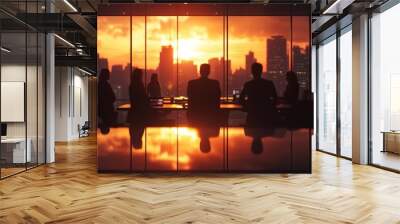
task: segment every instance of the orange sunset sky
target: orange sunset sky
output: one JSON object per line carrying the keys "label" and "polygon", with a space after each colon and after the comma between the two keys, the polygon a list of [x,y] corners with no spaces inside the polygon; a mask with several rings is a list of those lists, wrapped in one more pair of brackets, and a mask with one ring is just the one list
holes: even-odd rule
{"label": "orange sunset sky", "polygon": [[[210,58],[223,56],[223,16],[148,16],[145,21],[145,16],[133,16],[132,21],[132,60],[134,66],[144,68],[145,64],[145,39],[147,39],[147,68],[156,69],[158,65],[161,46],[172,45],[174,50],[175,63],[178,55],[179,60],[192,60],[196,64],[206,63]],[[286,37],[289,50],[291,34],[290,16],[230,16],[228,28],[228,57],[231,61],[233,71],[240,67],[245,68],[245,56],[249,51],[253,51],[257,60],[264,65],[266,71],[266,40],[274,35],[280,35]],[[110,66],[117,64],[127,65],[130,60],[130,17],[126,16],[98,16],[98,52],[101,58],[107,58]],[[298,45],[303,48],[309,45],[309,17],[299,16],[293,18],[293,45]]]}

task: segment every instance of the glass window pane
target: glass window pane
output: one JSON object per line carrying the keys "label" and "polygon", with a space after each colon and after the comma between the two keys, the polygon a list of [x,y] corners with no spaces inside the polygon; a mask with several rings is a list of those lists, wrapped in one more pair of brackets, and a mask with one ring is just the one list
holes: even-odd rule
{"label": "glass window pane", "polygon": [[399,4],[380,14],[377,14],[372,17],[372,38],[372,55],[371,100],[371,129],[372,139],[372,163],[393,169],[400,170],[400,133],[400,114],[398,97],[400,94],[400,66],[398,58],[398,53],[400,50],[400,46],[399,42],[400,34],[397,29],[392,28],[398,26],[398,21],[400,21],[400,4]]}
{"label": "glass window pane", "polygon": [[[132,39],[131,43],[132,59],[132,69],[141,69],[143,72],[145,85],[147,86],[149,82],[149,78],[154,71],[150,70],[147,70],[146,63],[146,53],[145,51],[146,47],[146,43],[145,39],[146,35],[146,26],[145,22],[146,18],[143,16],[133,16],[132,19],[131,37]],[[132,163],[131,169],[134,171],[141,171],[145,170],[145,153],[146,131],[144,125],[130,125],[130,131],[129,129],[131,143]]]}
{"label": "glass window pane", "polygon": [[[99,118],[98,123],[99,125],[97,134],[98,144],[98,166],[100,171],[103,167],[109,170],[130,170],[130,157],[131,153],[130,148],[129,128],[122,125],[127,121],[126,111],[120,111],[116,109],[125,104],[129,103],[128,86],[130,82],[130,41],[130,29],[130,17],[126,16],[98,16],[98,48],[99,60],[98,65],[99,69],[98,94],[99,105],[98,112]],[[115,127],[116,124],[121,124],[121,127]]]}
{"label": "glass window pane", "polygon": [[[226,61],[224,58],[224,20],[222,16],[180,16],[178,24],[178,82],[178,95],[188,97],[188,88],[189,82],[196,81],[200,84],[200,65],[206,63],[210,64],[210,71],[209,78],[218,81],[219,88],[222,96],[224,94]],[[193,119],[189,118],[186,111],[180,111],[178,120],[179,124],[178,133],[178,150],[179,170],[191,170],[195,171],[208,170],[216,171],[223,170],[224,160],[224,131],[219,127],[219,123],[211,122],[207,124],[194,124]],[[207,87],[204,88],[200,97],[207,97],[207,92],[213,90]],[[199,109],[197,105],[191,105]],[[199,97],[195,92],[193,95]],[[208,105],[200,105],[203,107]],[[209,122],[210,117],[207,117]],[[200,116],[207,116],[203,114]]]}
{"label": "glass window pane", "polygon": [[340,40],[340,117],[341,125],[340,123],[341,131],[340,141],[341,143],[340,149],[341,151],[341,155],[351,158],[352,156],[352,34],[351,30],[341,35]]}
{"label": "glass window pane", "polygon": [[[286,87],[286,74],[289,70],[291,38],[291,19],[287,16],[229,16],[228,21],[228,57],[231,62],[232,73],[228,75],[228,96],[232,97],[234,101],[238,102],[238,95],[244,92],[244,86],[248,84],[250,92],[260,84],[270,87],[262,90],[250,97],[257,100],[252,105],[253,110],[246,112],[240,110],[230,112],[229,118],[228,141],[228,169],[235,171],[263,171],[276,172],[291,169],[290,132],[286,127],[279,128],[267,127],[258,124],[265,117],[265,124],[271,124],[276,121],[270,118],[275,114],[265,112],[263,106],[258,107],[264,100],[272,98],[283,98]],[[261,77],[266,80],[254,78],[252,72],[252,66],[256,61],[262,65]],[[256,111],[263,111],[262,115],[258,116]],[[271,110],[275,110],[274,104]]]}
{"label": "glass window pane", "polygon": [[332,153],[336,153],[336,139],[337,134],[336,119],[336,98],[337,94],[336,85],[336,79],[337,75],[336,70],[336,39],[333,37],[331,41],[320,45],[318,49],[318,78],[317,76],[318,84],[318,149]]}
{"label": "glass window pane", "polygon": [[[146,18],[147,26],[146,35],[147,39],[146,44],[146,60],[148,79],[151,79],[150,74],[156,73],[158,75],[161,97],[165,97],[163,104],[167,102],[174,103],[178,93],[178,80],[177,59],[178,43],[177,39],[178,17],[174,16],[149,16]],[[149,125],[154,126],[146,129],[146,164],[148,170],[166,171],[173,171],[177,169],[178,163],[177,159],[178,137],[177,121],[178,115],[176,111],[172,110],[156,110],[155,117],[151,120]]]}

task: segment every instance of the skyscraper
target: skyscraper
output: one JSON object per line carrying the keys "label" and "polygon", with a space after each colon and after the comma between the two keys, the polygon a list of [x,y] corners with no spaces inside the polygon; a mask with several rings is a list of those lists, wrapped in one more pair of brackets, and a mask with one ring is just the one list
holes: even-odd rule
{"label": "skyscraper", "polygon": [[288,70],[288,65],[287,44],[287,40],[282,36],[272,36],[271,39],[267,39],[267,69],[268,73],[273,74],[285,74]]}
{"label": "skyscraper", "polygon": [[267,40],[267,73],[270,79],[274,82],[278,95],[282,96],[286,86],[286,74],[288,70],[288,63],[287,44],[287,40],[282,36],[273,36]]}
{"label": "skyscraper", "polygon": [[109,69],[108,59],[106,58],[100,58],[98,54],[97,56],[98,62],[97,64],[98,72],[102,71],[100,70],[103,69]]}
{"label": "skyscraper", "polygon": [[187,91],[187,85],[189,81],[189,80],[196,79],[198,76],[197,71],[197,67],[193,62],[193,61],[186,60],[182,60],[178,66],[179,70],[178,74],[179,78],[179,95],[186,95]]}
{"label": "skyscraper", "polygon": [[251,71],[251,67],[253,63],[257,62],[256,57],[255,59],[254,53],[253,51],[249,51],[247,55],[245,55],[245,68],[247,75],[249,75],[250,77]]}
{"label": "skyscraper", "polygon": [[210,78],[215,79],[219,81],[221,86],[225,83],[224,80],[225,73],[227,73],[228,77],[232,76],[231,61],[229,60],[225,60],[223,57],[219,58],[215,57],[217,58],[210,58],[208,61],[209,64],[211,69],[210,74]]}
{"label": "skyscraper", "polygon": [[310,67],[309,58],[309,47],[303,49],[298,46],[293,46],[293,69],[292,69],[297,75],[300,88],[302,92],[305,90],[309,90],[309,69],[310,71],[309,65]]}
{"label": "skyscraper", "polygon": [[163,96],[174,96],[176,91],[176,80],[176,75],[174,75],[173,51],[173,47],[170,45],[166,46],[162,46],[161,52],[160,53],[159,66],[158,68],[159,78]]}

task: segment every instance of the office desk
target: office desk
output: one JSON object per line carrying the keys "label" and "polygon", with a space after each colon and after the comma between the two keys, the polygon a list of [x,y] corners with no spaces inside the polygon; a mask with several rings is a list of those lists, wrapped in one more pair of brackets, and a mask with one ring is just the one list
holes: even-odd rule
{"label": "office desk", "polygon": [[398,154],[400,154],[400,131],[384,131],[380,133],[384,134],[383,135],[383,148],[382,152],[390,152]]}
{"label": "office desk", "polygon": [[[4,138],[6,139],[1,139],[1,151],[2,149],[1,155],[3,159],[5,159],[6,163],[10,163],[19,164],[27,162],[31,162],[31,148],[32,142],[30,138],[24,139],[26,138]],[[24,146],[27,145],[27,147]],[[25,150],[26,147],[26,152]]]}

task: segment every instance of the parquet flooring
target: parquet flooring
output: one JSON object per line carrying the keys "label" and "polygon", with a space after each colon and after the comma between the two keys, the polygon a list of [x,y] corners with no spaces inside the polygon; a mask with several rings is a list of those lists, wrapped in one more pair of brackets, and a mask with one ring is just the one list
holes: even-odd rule
{"label": "parquet flooring", "polygon": [[400,223],[400,175],[372,167],[355,165],[348,161],[317,152],[313,153],[313,175],[245,174],[183,174],[179,175],[167,174],[162,175],[150,174],[146,175],[134,174],[97,174],[96,169],[96,139],[92,137],[66,144],[57,144],[57,163],[40,167],[7,179],[0,181],[0,223],[375,223]]}

